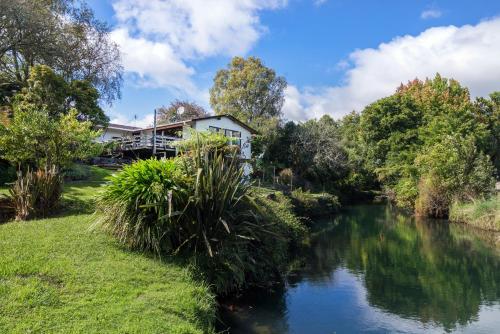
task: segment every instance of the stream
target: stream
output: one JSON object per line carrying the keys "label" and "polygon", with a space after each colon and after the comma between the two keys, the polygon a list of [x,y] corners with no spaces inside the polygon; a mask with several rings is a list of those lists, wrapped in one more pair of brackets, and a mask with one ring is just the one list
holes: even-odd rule
{"label": "stream", "polygon": [[356,333],[438,333],[449,332],[472,333],[500,333],[500,251],[491,240],[496,237],[490,232],[474,230],[466,226],[435,220],[419,220],[385,205],[365,205],[349,207],[335,218],[315,223],[304,250],[290,264],[293,268],[284,285],[271,291],[254,289],[225,302],[229,307],[224,307],[221,312],[221,319],[229,333],[306,333],[311,334]]}

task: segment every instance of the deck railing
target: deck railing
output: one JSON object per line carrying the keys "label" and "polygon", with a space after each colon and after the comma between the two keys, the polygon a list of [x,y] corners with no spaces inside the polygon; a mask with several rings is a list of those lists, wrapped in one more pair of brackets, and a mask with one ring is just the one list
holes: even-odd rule
{"label": "deck railing", "polygon": [[[120,149],[125,151],[129,150],[144,149],[153,149],[153,135],[147,135],[137,135],[126,137],[114,139],[112,141],[118,144]],[[175,150],[172,143],[181,139],[177,137],[172,136],[156,135],[156,148],[159,150]]]}

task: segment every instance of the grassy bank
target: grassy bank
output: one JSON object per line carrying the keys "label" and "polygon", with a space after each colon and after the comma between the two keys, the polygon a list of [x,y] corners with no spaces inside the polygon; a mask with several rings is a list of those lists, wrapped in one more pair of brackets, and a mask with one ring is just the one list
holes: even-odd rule
{"label": "grassy bank", "polygon": [[[99,230],[90,229],[96,218],[93,214],[96,196],[111,173],[105,170],[92,168],[91,176],[84,180],[64,183],[63,208],[51,218],[19,222],[10,222],[0,226],[0,333],[212,333],[216,315],[216,303],[212,289],[206,285],[205,281],[193,276],[186,266],[171,258],[160,260],[143,253],[128,250],[113,237]],[[338,201],[334,196],[323,194],[313,194],[299,191],[291,194],[264,188],[252,188],[250,192],[261,215],[276,228],[281,238],[288,241],[282,247],[301,242],[307,230],[304,224],[306,215],[332,213],[338,209]],[[286,272],[286,249],[278,249],[282,255],[277,263],[279,272]],[[259,284],[267,283],[255,280]]]}
{"label": "grassy bank", "polygon": [[202,333],[211,332],[215,314],[215,302],[207,286],[202,282],[194,279],[182,265],[169,260],[161,261],[136,252],[130,252],[118,244],[115,239],[99,231],[92,233],[89,229],[94,219],[91,214],[93,199],[109,172],[103,171],[84,181],[66,183],[64,197],[68,209],[55,218],[18,222],[10,222],[0,226],[0,333]]}
{"label": "grassy bank", "polygon": [[451,208],[449,217],[450,221],[464,223],[486,230],[500,231],[500,194],[499,194],[488,199],[480,200],[470,203],[454,203]]}

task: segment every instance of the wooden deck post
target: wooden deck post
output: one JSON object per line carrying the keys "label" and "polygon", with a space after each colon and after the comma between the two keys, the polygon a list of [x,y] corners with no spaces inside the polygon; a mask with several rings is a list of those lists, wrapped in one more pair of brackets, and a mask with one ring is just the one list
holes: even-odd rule
{"label": "wooden deck post", "polygon": [[154,117],[153,134],[153,138],[152,136],[153,142],[153,156],[157,155],[156,154],[156,136],[157,120],[156,121],[157,111],[155,107],[154,112]]}

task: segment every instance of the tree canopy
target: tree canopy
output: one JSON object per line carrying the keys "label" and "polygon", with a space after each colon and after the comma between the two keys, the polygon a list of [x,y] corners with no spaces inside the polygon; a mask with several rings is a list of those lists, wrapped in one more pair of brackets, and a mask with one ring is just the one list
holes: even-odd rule
{"label": "tree canopy", "polygon": [[238,57],[234,57],[226,69],[222,69],[218,71],[214,79],[214,84],[210,91],[210,103],[216,114],[229,114],[248,124],[258,130],[264,131],[270,128],[275,128],[279,121],[282,115],[282,108],[284,101],[284,90],[287,84],[284,78],[276,74],[274,70],[265,66],[260,59],[253,57],[244,58]]}
{"label": "tree canopy", "polygon": [[193,102],[177,100],[174,100],[168,107],[164,106],[157,109],[157,115],[159,123],[172,123],[181,121],[188,120],[195,118],[207,116],[208,114],[206,110],[201,106]]}
{"label": "tree canopy", "polygon": [[100,145],[95,143],[94,140],[100,133],[94,129],[97,124],[104,124],[108,121],[97,101],[99,95],[96,89],[87,81],[75,80],[68,85],[63,78],[44,65],[38,65],[31,68],[29,78],[26,86],[12,98],[12,106],[13,116],[9,119],[0,124],[0,156],[15,165],[30,166],[41,168],[53,166],[64,167],[76,159],[83,159],[100,153]]}
{"label": "tree canopy", "polygon": [[[413,207],[417,201],[422,208],[424,196],[430,206],[437,198],[449,198],[441,204],[446,207],[439,215],[446,215],[447,208],[452,198],[461,198],[472,191],[476,196],[491,190],[492,171],[490,158],[485,156],[492,136],[490,121],[481,121],[477,106],[471,101],[468,89],[462,86],[456,81],[443,78],[438,74],[434,78],[423,81],[415,80],[399,87],[395,94],[379,100],[368,106],[361,113],[359,127],[359,140],[363,149],[366,168],[373,171],[389,195],[401,206]],[[452,157],[457,157],[456,163],[450,164]],[[460,183],[460,187],[448,185]],[[452,168],[456,173],[448,174]]]}
{"label": "tree canopy", "polygon": [[77,112],[76,119],[89,121],[94,125],[105,125],[110,121],[99,105],[99,94],[89,81],[81,80],[74,80],[67,84],[63,77],[54,72],[52,69],[44,65],[36,65],[30,69],[30,73],[25,87],[13,97],[14,111],[26,109],[44,110],[51,117],[58,117],[68,113],[73,107]]}
{"label": "tree canopy", "polygon": [[90,122],[76,120],[77,112],[74,108],[58,119],[51,118],[46,111],[28,108],[15,111],[13,119],[7,127],[0,127],[0,145],[2,149],[2,157],[15,165],[29,165],[41,168],[54,165],[58,167],[67,167],[73,160],[81,159],[100,154],[100,146],[93,141],[99,135],[98,131],[93,130]]}
{"label": "tree canopy", "polygon": [[326,185],[330,189],[344,193],[381,187],[384,193],[399,206],[414,209],[418,215],[445,217],[453,201],[468,201],[488,195],[493,191],[494,175],[498,173],[500,130],[500,119],[499,115],[500,93],[492,93],[489,98],[471,99],[468,89],[455,80],[443,78],[438,73],[434,78],[423,81],[416,79],[398,88],[395,93],[372,103],[359,113],[353,112],[336,121],[328,116],[302,123],[287,122],[266,138],[267,149],[263,152],[261,165],[282,169],[292,168],[296,185],[306,185],[313,188]]}
{"label": "tree canopy", "polygon": [[276,133],[269,138],[268,148],[263,157],[266,162],[273,164],[280,168],[292,168],[295,175],[308,181],[324,184],[331,186],[344,177],[347,172],[348,163],[346,152],[341,146],[341,140],[338,125],[330,116],[325,115],[320,120],[310,120],[304,123],[296,124],[292,122],[288,122],[278,129]]}
{"label": "tree canopy", "polygon": [[109,39],[109,30],[107,26],[95,18],[93,12],[84,2],[68,0],[11,0],[0,2],[0,104],[9,104],[10,97],[27,85],[31,68],[39,63],[49,66],[67,82],[75,80],[84,80],[96,87],[104,101],[109,102],[120,96],[120,88],[122,80],[122,69],[118,46]]}

